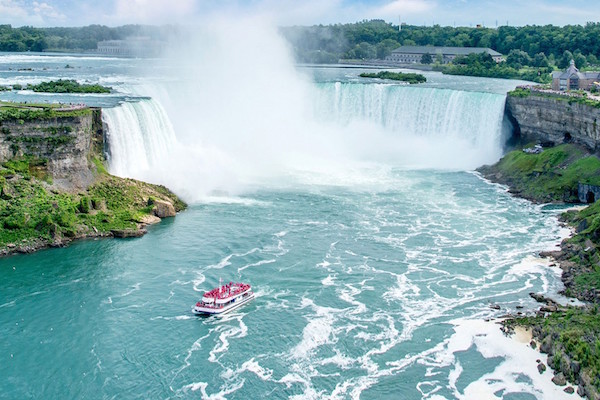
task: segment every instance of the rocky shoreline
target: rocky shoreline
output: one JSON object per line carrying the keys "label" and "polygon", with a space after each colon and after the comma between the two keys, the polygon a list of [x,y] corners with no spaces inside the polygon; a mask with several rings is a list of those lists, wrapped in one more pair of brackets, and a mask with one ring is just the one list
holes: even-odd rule
{"label": "rocky shoreline", "polygon": [[24,239],[16,243],[9,243],[0,248],[0,257],[3,257],[18,254],[29,254],[47,248],[56,248],[65,247],[75,241],[88,239],[107,238],[135,238],[143,236],[148,232],[146,228],[151,225],[161,222],[163,218],[174,217],[177,212],[174,206],[169,201],[153,200],[152,214],[143,215],[137,222],[135,228],[113,229],[106,231],[101,231],[94,227],[83,231],[77,232],[74,236],[70,237],[62,235],[56,235],[50,239],[39,237]]}
{"label": "rocky shoreline", "polygon": [[[548,355],[547,366],[554,370],[554,376],[552,380],[556,385],[565,386],[564,392],[577,394],[595,400],[600,400],[600,379],[598,371],[600,347],[597,339],[600,329],[600,319],[598,311],[600,300],[600,291],[594,283],[599,254],[598,249],[598,232],[594,230],[597,205],[582,211],[568,211],[559,218],[560,222],[572,228],[572,235],[561,242],[560,250],[539,252],[540,257],[550,259],[553,266],[557,266],[562,270],[561,279],[565,288],[560,294],[584,302],[584,306],[560,305],[545,294],[531,293],[529,295],[541,305],[529,315],[524,315],[520,312],[515,315],[508,315],[502,323],[502,330],[507,334],[513,334],[515,327],[523,326],[531,330],[533,339],[529,345]],[[546,169],[538,167],[540,163],[531,162],[537,155],[525,156],[530,158],[531,171],[515,167],[523,156],[522,152],[516,151],[508,154],[495,165],[482,167],[479,171],[483,177],[493,182],[507,185],[511,194],[538,203],[554,202],[559,203],[574,198],[573,184],[563,186],[553,191],[542,185],[550,180],[560,178],[562,172],[569,168],[570,164],[546,165]],[[537,369],[541,375],[546,372],[546,366],[540,359]],[[576,385],[577,390],[568,384]]]}

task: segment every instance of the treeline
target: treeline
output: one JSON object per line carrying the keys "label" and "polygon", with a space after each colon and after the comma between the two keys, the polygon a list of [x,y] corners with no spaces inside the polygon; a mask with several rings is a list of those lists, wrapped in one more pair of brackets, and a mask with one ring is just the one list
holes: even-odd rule
{"label": "treeline", "polygon": [[[442,71],[444,74],[473,76],[510,79],[518,79],[542,83],[551,83],[551,77],[552,67],[549,67],[547,59],[545,65],[537,65],[534,67],[526,67],[531,64],[524,64],[520,62],[523,60],[511,60],[510,55],[506,62],[496,63],[488,53],[473,53],[467,56],[460,56],[455,58],[451,64],[441,65],[434,66],[434,69]],[[518,49],[512,51],[521,52]]]}
{"label": "treeline", "polygon": [[135,36],[143,36],[156,40],[163,39],[178,30],[172,26],[163,26],[127,25],[113,28],[100,25],[92,25],[84,27],[73,27],[39,28],[27,27],[14,28],[10,25],[0,25],[0,51],[15,52],[34,51],[38,52],[55,50],[60,51],[83,51],[96,49],[98,41],[124,39]]}
{"label": "treeline", "polygon": [[551,25],[518,27],[504,26],[496,28],[443,27],[436,25],[430,27],[405,25],[399,31],[398,26],[381,20],[364,21],[350,24],[321,25],[306,27],[299,26],[280,28],[281,33],[291,42],[299,62],[316,63],[336,63],[340,59],[384,59],[394,49],[402,45],[476,47],[487,47],[506,55],[514,51],[524,52],[531,60],[528,65],[532,65],[534,58],[545,57],[548,63],[557,65],[566,50],[578,57],[578,66],[583,67],[587,64],[597,64],[600,56],[600,23],[588,22],[585,26],[577,25],[569,25],[561,27]]}

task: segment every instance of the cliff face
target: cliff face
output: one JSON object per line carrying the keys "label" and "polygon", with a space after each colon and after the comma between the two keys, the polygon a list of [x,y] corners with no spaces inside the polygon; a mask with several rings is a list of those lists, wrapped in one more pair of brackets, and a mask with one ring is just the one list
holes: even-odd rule
{"label": "cliff face", "polygon": [[594,151],[600,150],[600,109],[589,105],[580,103],[563,98],[539,95],[533,93],[525,97],[507,96],[505,112],[515,127],[515,135],[520,137],[523,143],[534,141],[545,142],[552,142],[553,144],[572,143],[580,144]]}
{"label": "cliff face", "polygon": [[52,179],[53,185],[61,189],[74,190],[87,187],[93,182],[95,167],[91,160],[92,151],[101,150],[96,154],[101,154],[103,139],[100,109],[86,109],[77,111],[76,115],[43,117],[28,120],[18,119],[5,119],[0,122],[0,163],[19,157],[34,157],[43,161],[48,174]]}

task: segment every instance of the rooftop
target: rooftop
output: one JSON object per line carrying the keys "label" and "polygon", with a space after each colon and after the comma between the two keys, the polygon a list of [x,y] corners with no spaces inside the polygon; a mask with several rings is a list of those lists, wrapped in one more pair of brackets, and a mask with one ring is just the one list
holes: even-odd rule
{"label": "rooftop", "polygon": [[489,48],[473,47],[463,47],[419,46],[402,46],[392,51],[392,53],[406,53],[423,54],[427,53],[432,54],[468,55],[474,53],[481,53],[485,52],[493,56],[501,56],[502,54]]}

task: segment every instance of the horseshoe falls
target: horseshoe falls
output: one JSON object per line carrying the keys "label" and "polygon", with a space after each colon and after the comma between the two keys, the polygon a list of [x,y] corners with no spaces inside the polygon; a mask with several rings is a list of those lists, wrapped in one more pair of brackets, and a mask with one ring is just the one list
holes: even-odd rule
{"label": "horseshoe falls", "polygon": [[[540,250],[553,249],[567,233],[557,222],[558,209],[512,197],[504,187],[486,182],[473,169],[499,159],[510,130],[503,119],[505,93],[520,82],[444,75],[427,71],[427,85],[407,86],[359,78],[360,69],[299,67],[269,60],[259,65],[218,63],[222,70],[195,58],[192,72],[167,79],[160,73],[141,78],[133,72],[143,68],[141,60],[54,55],[21,55],[0,72],[0,78],[18,82],[17,69],[44,62],[43,74],[111,83],[117,93],[111,97],[91,96],[86,100],[103,106],[109,170],[115,174],[166,185],[190,203],[189,209],[150,228],[143,238],[78,241],[69,246],[0,260],[0,398],[52,398],[277,399],[574,399],[551,382],[551,373],[538,374],[536,359],[547,359],[530,347],[526,338],[504,336],[496,322],[505,313],[536,309],[528,292],[558,293],[562,288],[559,270],[536,256]],[[221,318],[198,318],[190,310],[204,292],[218,285],[219,279],[251,283],[257,298]],[[36,96],[25,91],[1,96]]]}
{"label": "horseshoe falls", "polygon": [[[179,129],[180,139],[173,131],[179,120],[171,120],[158,98],[124,103],[117,107],[105,109],[103,114],[108,138],[110,171],[116,175],[156,181],[166,184],[193,201],[200,200],[213,191],[241,193],[257,186],[285,184],[292,178],[298,184],[317,181],[330,182],[333,176],[341,180],[370,179],[359,172],[365,169],[395,167],[417,169],[462,170],[493,162],[499,158],[510,131],[503,119],[505,95],[501,94],[430,88],[416,88],[399,85],[336,82],[318,84],[311,88],[306,103],[279,119],[270,109],[258,108],[252,120],[252,127],[249,131],[243,116],[233,126],[225,119],[236,118],[235,111],[216,114],[200,109],[193,109],[193,130]],[[346,176],[349,165],[358,176]],[[253,108],[253,99],[248,99],[246,107]]]}

